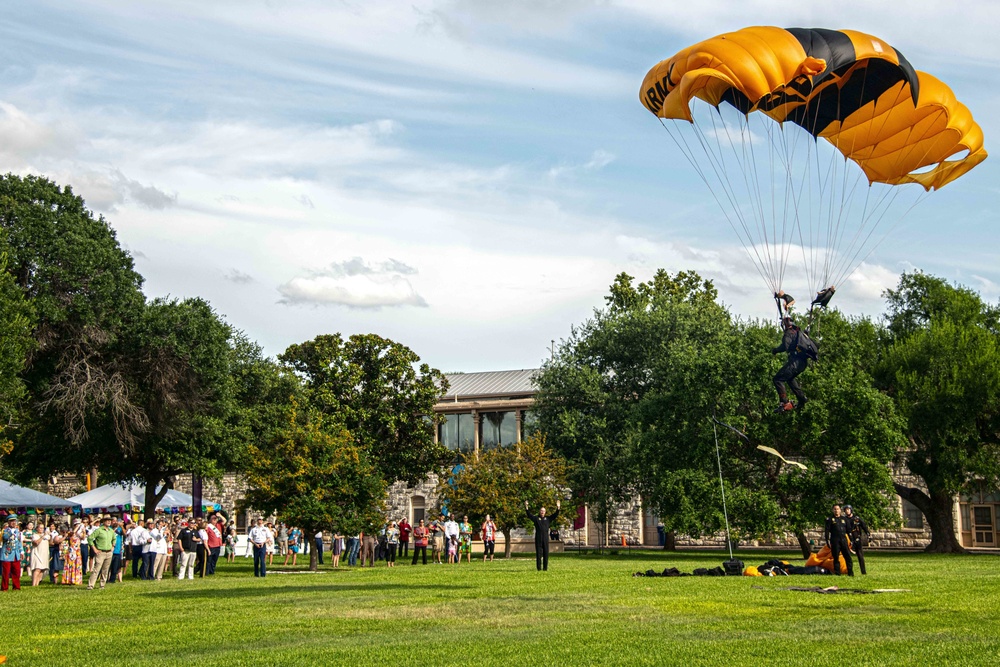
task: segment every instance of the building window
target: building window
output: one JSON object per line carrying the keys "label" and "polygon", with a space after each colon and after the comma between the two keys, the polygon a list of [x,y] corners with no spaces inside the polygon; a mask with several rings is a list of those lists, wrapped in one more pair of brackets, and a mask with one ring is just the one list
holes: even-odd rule
{"label": "building window", "polygon": [[522,410],[522,439],[526,439],[537,432],[538,428],[538,422],[536,413],[532,410]]}
{"label": "building window", "polygon": [[449,449],[464,453],[471,453],[474,448],[474,421],[471,412],[461,414],[451,414],[445,415],[445,420],[439,426],[439,442]]}
{"label": "building window", "polygon": [[412,516],[410,520],[411,525],[416,526],[420,521],[425,519],[425,500],[424,496],[416,495],[411,498],[411,504]]}
{"label": "building window", "polygon": [[903,527],[909,529],[924,529],[923,517],[923,513],[914,505],[905,499],[901,499],[902,501]]}
{"label": "building window", "polygon": [[486,450],[501,446],[516,444],[516,416],[514,412],[482,412],[480,416],[481,439],[480,448]]}

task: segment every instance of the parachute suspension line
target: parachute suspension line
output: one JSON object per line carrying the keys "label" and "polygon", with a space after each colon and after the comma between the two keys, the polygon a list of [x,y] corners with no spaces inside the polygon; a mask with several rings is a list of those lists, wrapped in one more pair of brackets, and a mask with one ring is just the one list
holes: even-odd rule
{"label": "parachute suspension line", "polygon": [[728,518],[721,465],[721,457],[718,442],[717,427],[713,420],[713,431],[717,456],[717,461],[720,483],[720,489],[722,497],[726,529],[727,545],[729,549],[730,556],[730,560],[733,560],[732,543],[730,536],[730,531]]}
{"label": "parachute suspension line", "polygon": [[[716,159],[712,162],[721,186],[726,190],[730,203],[737,215],[744,233],[740,240],[749,256],[751,254],[757,258],[757,270],[766,284],[773,285],[774,281],[772,276],[768,272],[769,263],[765,260],[767,248],[763,249],[765,257],[761,257],[760,250],[754,240],[754,236],[749,227],[745,211],[739,204],[739,199],[727,168],[726,151],[722,146],[721,141],[722,133],[716,125],[716,113],[704,108],[710,115],[713,129],[712,133],[716,140],[717,155],[710,150],[711,145],[700,124],[696,121],[691,125],[706,154]],[[730,143],[731,151],[735,157],[735,147],[727,133],[727,139]],[[725,128],[725,123],[716,107],[720,120]],[[746,181],[744,171],[741,167],[740,171]],[[734,229],[739,237],[739,231]]]}
{"label": "parachute suspension line", "polygon": [[[748,231],[748,237],[752,245],[761,245],[766,263],[764,270],[768,276],[770,289],[775,292],[780,289],[772,247],[768,241],[766,224],[760,204],[760,189],[751,185],[751,176],[755,185],[759,183],[755,162],[749,162],[747,155],[747,144],[752,142],[752,136],[748,137],[745,131],[744,124],[740,121],[740,151],[719,108],[715,107],[717,113],[711,115],[713,125],[712,133],[716,140],[723,166],[725,168],[725,160],[723,156],[722,138],[723,132],[741,174],[749,203],[749,213],[754,219],[757,236],[763,240],[763,244],[754,244],[754,235]],[[748,116],[737,114],[745,119],[749,122]],[[716,126],[716,114],[721,128]],[[754,194],[758,195],[755,202]]]}
{"label": "parachute suspension line", "polygon": [[[710,192],[721,210],[727,222],[736,234],[744,250],[748,256],[756,256],[757,260],[754,264],[755,268],[766,285],[770,283],[762,270],[763,262],[755,247],[747,243],[734,222],[727,209],[719,198],[718,194],[699,163],[694,158],[694,154],[683,135],[683,131],[678,130],[676,134],[670,129],[664,119],[660,118],[661,125],[687,159]],[[739,208],[736,204],[731,193],[726,189],[726,194],[735,216],[749,236],[746,225]],[[703,143],[702,147],[709,158],[709,162],[721,183],[722,179],[715,164],[711,159],[711,155]],[[692,123],[693,131],[697,133],[696,125]]]}
{"label": "parachute suspension line", "polygon": [[[874,252],[881,244],[902,222],[908,215],[929,194],[923,189],[914,200],[872,245],[858,262],[858,257],[865,251],[871,239],[894,204],[901,191],[907,186],[885,186],[882,196],[878,198],[871,214],[864,216],[855,236],[860,237],[870,219],[874,218],[874,222],[861,243],[855,245],[854,240],[849,248],[850,258],[842,261],[840,267],[842,276],[837,278],[838,282],[850,277]],[[917,141],[913,141],[915,127],[908,128],[906,144],[919,143],[928,137],[932,124],[927,124]],[[893,106],[899,103],[905,87],[900,86],[893,101]],[[884,114],[881,131],[888,121],[889,114]],[[923,154],[924,159],[932,148],[929,144]],[[901,152],[897,165],[903,160]]]}

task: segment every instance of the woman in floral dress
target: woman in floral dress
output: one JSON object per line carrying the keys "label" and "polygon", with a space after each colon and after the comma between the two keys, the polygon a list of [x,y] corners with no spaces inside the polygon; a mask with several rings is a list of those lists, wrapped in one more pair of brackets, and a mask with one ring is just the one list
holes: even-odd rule
{"label": "woman in floral dress", "polygon": [[79,585],[83,583],[82,566],[82,561],[80,545],[81,543],[79,535],[74,531],[70,531],[63,541],[62,550],[63,560],[64,566],[62,576],[62,583],[66,585]]}

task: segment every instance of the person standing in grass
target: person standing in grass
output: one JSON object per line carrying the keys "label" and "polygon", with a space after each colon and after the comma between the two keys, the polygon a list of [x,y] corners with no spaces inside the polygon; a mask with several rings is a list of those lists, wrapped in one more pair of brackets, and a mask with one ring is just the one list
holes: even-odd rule
{"label": "person standing in grass", "polygon": [[25,528],[22,532],[23,557],[22,560],[22,573],[31,573],[31,554],[33,550],[35,533],[34,526],[34,522],[29,520],[25,525]]}
{"label": "person standing in grass", "polygon": [[429,528],[432,538],[432,554],[434,563],[438,564],[442,564],[442,556],[445,550],[446,542],[444,525],[446,521],[446,517],[443,513],[439,519],[431,522]]}
{"label": "person standing in grass", "polygon": [[225,544],[225,558],[228,563],[235,563],[235,555],[237,539],[236,526],[230,526],[226,529]]}
{"label": "person standing in grass", "polygon": [[859,568],[862,575],[866,575],[866,570],[864,552],[864,548],[867,544],[870,538],[870,531],[864,519],[853,513],[853,508],[849,505],[844,506],[844,512],[849,522],[851,544],[858,559]]}
{"label": "person standing in grass", "polygon": [[90,551],[89,548],[89,537],[91,521],[90,516],[86,515],[79,519],[74,521],[74,532],[79,541],[80,547],[82,575],[86,579],[88,572],[88,567]]}
{"label": "person standing in grass", "polygon": [[2,539],[0,539],[0,566],[2,573],[0,580],[0,590],[5,591],[9,590],[12,581],[14,590],[20,591],[21,565],[23,554],[22,532],[19,527],[18,519],[14,513],[7,516],[6,524],[2,531]]}
{"label": "person standing in grass", "polygon": [[100,526],[92,531],[89,537],[91,552],[91,572],[89,577],[87,589],[92,591],[99,578],[100,589],[103,590],[108,581],[110,572],[113,552],[117,537],[111,526],[111,518],[108,514],[100,520]]}
{"label": "person standing in grass", "polygon": [[472,539],[472,527],[467,516],[463,516],[463,520],[459,525],[459,555],[458,560],[460,563],[463,554],[467,555],[467,562],[471,563]]}
{"label": "person standing in grass", "polygon": [[398,554],[400,558],[407,558],[409,554],[409,545],[410,535],[412,531],[412,527],[404,516],[398,524],[400,535]]}
{"label": "person standing in grass", "polygon": [[418,524],[413,530],[414,547],[413,552],[412,565],[416,565],[418,560],[418,556],[422,555],[423,566],[427,564],[428,529],[424,526],[424,520],[420,519]]}
{"label": "person standing in grass", "polygon": [[277,525],[277,542],[278,554],[281,556],[285,556],[285,560],[287,564],[289,540],[289,533],[288,528],[284,521],[280,521]]}
{"label": "person standing in grass", "polygon": [[833,515],[826,520],[824,535],[826,544],[831,547],[833,562],[834,574],[840,576],[840,557],[842,554],[846,563],[848,576],[854,576],[852,559],[848,542],[848,536],[850,532],[850,523],[847,518],[841,514],[841,509],[840,505],[833,505]]}
{"label": "person standing in grass", "polygon": [[287,567],[290,556],[292,560],[292,566],[296,566],[297,557],[299,550],[299,544],[301,533],[296,526],[292,526],[287,533],[287,545],[288,547],[283,565]]}
{"label": "person standing in grass", "polygon": [[361,567],[365,567],[365,563],[368,562],[369,567],[374,567],[375,551],[375,537],[369,532],[362,532],[361,537],[362,550],[361,553]]}
{"label": "person standing in grass", "polygon": [[253,548],[254,566],[254,576],[262,578],[266,577],[266,551],[268,542],[272,539],[271,535],[264,523],[262,518],[258,518],[255,525],[250,531],[248,536]]}
{"label": "person standing in grass", "polygon": [[561,503],[558,499],[556,502],[557,509],[554,514],[547,516],[545,507],[541,507],[537,516],[533,515],[530,511],[528,501],[525,501],[525,510],[528,517],[534,525],[534,536],[536,556],[536,569],[539,571],[547,571],[549,551],[550,528],[552,524],[558,516],[561,508]]}
{"label": "person standing in grass", "polygon": [[162,519],[157,521],[156,526],[151,533],[152,540],[150,546],[150,551],[153,555],[152,580],[161,581],[165,570],[168,557],[168,549],[170,545],[171,538],[166,526],[166,522]]}
{"label": "person standing in grass", "polygon": [[223,544],[222,528],[217,516],[213,516],[210,520],[206,527],[207,537],[208,561],[206,571],[208,575],[214,575],[221,552]]}
{"label": "person standing in grass", "polygon": [[323,553],[324,549],[323,540],[323,531],[318,529],[314,537],[314,547],[317,551],[317,561],[319,565],[323,565],[324,563]]}
{"label": "person standing in grass", "polygon": [[50,526],[49,549],[49,577],[52,584],[58,584],[64,568],[62,554],[62,545],[66,537],[68,531],[67,527],[57,524],[53,521]]}
{"label": "person standing in grass", "polygon": [[177,580],[184,580],[185,574],[190,581],[194,579],[195,562],[197,551],[197,546],[199,539],[196,533],[190,526],[187,521],[182,521],[180,529],[177,534],[179,547],[178,569]]}
{"label": "person standing in grass", "polygon": [[386,531],[386,540],[387,552],[386,557],[387,567],[394,567],[400,538],[400,532],[396,522],[392,521]]}
{"label": "person standing in grass", "polygon": [[332,562],[333,568],[339,568],[339,563],[345,550],[344,537],[335,529],[332,533],[331,544]]}
{"label": "person standing in grass", "polygon": [[488,513],[481,527],[481,533],[484,544],[484,550],[483,561],[485,563],[488,555],[490,561],[494,560],[495,545],[497,527]]}
{"label": "person standing in grass", "polygon": [[32,585],[34,587],[38,586],[50,566],[50,546],[49,541],[51,537],[51,531],[47,528],[43,528],[40,521],[39,528],[35,533],[33,540],[33,547],[31,563]]}
{"label": "person standing in grass", "polygon": [[80,548],[80,538],[78,533],[74,530],[70,530],[62,543],[63,569],[62,584],[67,585],[79,585],[83,583],[82,566],[82,560]]}

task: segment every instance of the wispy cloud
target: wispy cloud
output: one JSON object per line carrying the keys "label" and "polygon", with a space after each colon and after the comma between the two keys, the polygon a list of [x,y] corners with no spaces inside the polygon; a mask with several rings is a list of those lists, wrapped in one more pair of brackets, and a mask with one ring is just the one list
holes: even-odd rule
{"label": "wispy cloud", "polygon": [[223,277],[229,282],[241,285],[246,285],[255,282],[254,278],[249,274],[241,271],[235,268],[231,268]]}
{"label": "wispy cloud", "polygon": [[554,167],[549,170],[548,175],[553,178],[575,172],[579,172],[596,171],[602,169],[615,161],[616,156],[609,151],[598,149],[592,155],[588,161],[580,164],[564,164]]}
{"label": "wispy cloud", "polygon": [[358,257],[331,265],[327,269],[302,277],[297,277],[277,288],[282,297],[280,303],[291,305],[343,305],[351,308],[378,309],[384,307],[413,306],[426,307],[427,303],[416,291],[406,276],[416,275],[417,269],[392,258],[381,262],[371,262]]}

